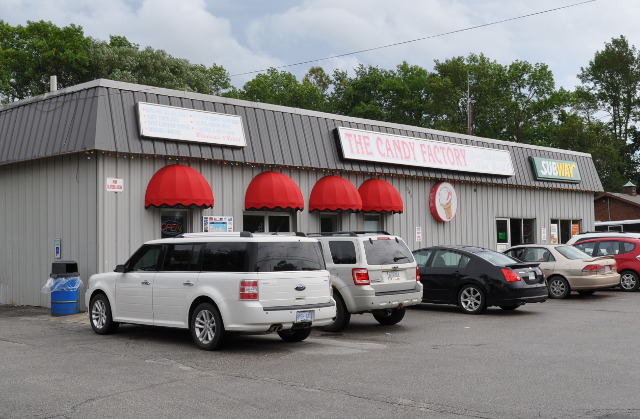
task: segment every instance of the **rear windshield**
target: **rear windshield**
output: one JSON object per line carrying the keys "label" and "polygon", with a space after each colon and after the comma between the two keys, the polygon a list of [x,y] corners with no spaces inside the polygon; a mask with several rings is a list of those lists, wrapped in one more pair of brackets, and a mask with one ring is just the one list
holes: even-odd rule
{"label": "rear windshield", "polygon": [[571,246],[559,246],[555,248],[558,252],[568,259],[574,260],[589,259],[591,258],[591,256],[575,247]]}
{"label": "rear windshield", "polygon": [[375,238],[371,237],[363,242],[364,246],[367,263],[370,265],[379,265],[405,263],[410,263],[414,261],[411,251],[408,248],[403,242],[395,239],[386,237],[380,238]]}
{"label": "rear windshield", "polygon": [[488,250],[475,253],[476,255],[497,266],[504,266],[513,264],[518,263],[522,263],[515,259],[504,254]]}
{"label": "rear windshield", "polygon": [[255,271],[260,272],[289,271],[302,271],[321,270],[325,269],[324,259],[322,255],[319,243],[305,242],[287,242],[285,243],[256,243],[256,254]]}

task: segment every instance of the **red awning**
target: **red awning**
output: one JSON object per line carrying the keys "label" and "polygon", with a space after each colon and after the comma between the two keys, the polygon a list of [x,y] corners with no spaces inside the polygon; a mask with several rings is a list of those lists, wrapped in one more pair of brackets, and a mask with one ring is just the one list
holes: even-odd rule
{"label": "red awning", "polygon": [[389,183],[380,179],[369,179],[362,184],[358,190],[362,200],[363,212],[378,212],[399,213],[403,213],[403,201],[398,191]]}
{"label": "red awning", "polygon": [[318,181],[312,189],[309,202],[309,211],[362,211],[362,201],[359,193],[352,183],[345,179],[337,176],[326,176]]}
{"label": "red awning", "polygon": [[211,187],[205,178],[196,170],[187,166],[175,164],[175,165],[167,166],[157,171],[150,180],[145,195],[145,209],[150,206],[161,207],[192,207],[211,208],[214,204],[214,199]]}
{"label": "red awning", "polygon": [[281,173],[271,171],[259,174],[252,180],[247,189],[245,196],[245,210],[254,210],[275,209],[299,211],[304,210],[304,200],[301,192],[297,184],[289,177]]}

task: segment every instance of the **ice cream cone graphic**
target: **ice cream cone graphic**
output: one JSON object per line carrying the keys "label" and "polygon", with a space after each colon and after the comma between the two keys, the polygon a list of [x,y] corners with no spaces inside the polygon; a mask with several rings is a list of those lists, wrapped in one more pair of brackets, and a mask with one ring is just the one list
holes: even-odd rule
{"label": "ice cream cone graphic", "polygon": [[440,190],[439,197],[439,204],[443,209],[445,213],[445,218],[448,220],[452,218],[452,205],[453,191],[447,187],[445,187]]}

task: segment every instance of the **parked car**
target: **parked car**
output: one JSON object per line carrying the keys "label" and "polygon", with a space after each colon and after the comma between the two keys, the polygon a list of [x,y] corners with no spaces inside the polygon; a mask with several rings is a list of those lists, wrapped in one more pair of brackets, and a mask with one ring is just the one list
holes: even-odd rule
{"label": "parked car", "polygon": [[615,258],[607,256],[595,258],[572,246],[566,245],[544,244],[532,244],[513,247],[503,252],[507,255],[524,262],[539,262],[539,266],[546,278],[550,297],[559,299],[567,297],[573,290],[582,295],[591,295],[598,289],[615,287],[619,282],[620,276],[617,272]]}
{"label": "parked car", "polygon": [[422,285],[419,281],[419,276],[416,263],[410,250],[401,238],[384,232],[359,232],[350,231],[346,232],[317,233],[308,235],[320,241],[327,268],[330,272],[334,289],[333,296],[336,302],[336,320],[322,329],[327,331],[337,332],[345,328],[349,322],[352,314],[372,313],[376,321],[384,325],[395,325],[403,319],[406,307],[420,303],[422,296]]}
{"label": "parked car", "polygon": [[574,246],[591,256],[614,256],[617,266],[617,270],[620,275],[619,285],[623,291],[633,291],[637,290],[640,284],[640,238],[633,238],[625,236],[624,238],[600,238],[585,240],[578,242]]}
{"label": "parked car", "polygon": [[579,242],[592,239],[611,238],[633,238],[640,239],[640,233],[632,232],[613,231],[603,232],[582,232],[574,235],[565,243],[568,245],[572,245]]}
{"label": "parked car", "polygon": [[211,350],[219,348],[229,332],[262,333],[277,332],[284,341],[293,342],[302,341],[308,337],[312,326],[322,326],[332,323],[336,314],[329,275],[317,241],[306,237],[266,235],[254,235],[250,233],[220,234],[187,234],[183,237],[150,241],[137,250],[124,265],[118,265],[114,272],[93,275],[89,280],[85,296],[92,329],[99,334],[114,333],[121,322],[189,329],[195,343],[200,349]]}
{"label": "parked car", "polygon": [[489,306],[498,306],[505,310],[514,310],[526,303],[544,302],[548,297],[544,276],[537,263],[522,262],[501,253],[484,248],[468,246],[434,246],[413,251],[420,270],[420,280],[424,286],[422,301],[426,303],[455,304],[466,314],[480,314]]}

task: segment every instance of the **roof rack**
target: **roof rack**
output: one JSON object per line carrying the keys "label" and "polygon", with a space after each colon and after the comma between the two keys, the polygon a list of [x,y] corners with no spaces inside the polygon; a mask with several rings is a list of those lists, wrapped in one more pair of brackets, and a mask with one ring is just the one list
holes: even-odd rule
{"label": "roof rack", "polygon": [[183,233],[175,237],[177,238],[187,238],[210,237],[253,237],[253,233],[245,231],[239,232],[203,232]]}
{"label": "roof rack", "polygon": [[390,235],[390,233],[383,231],[340,231],[336,232],[328,232],[310,233],[307,235],[311,237],[324,236],[348,236],[355,237],[359,235]]}

